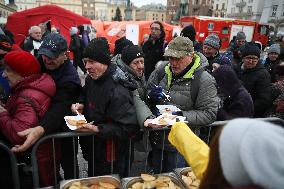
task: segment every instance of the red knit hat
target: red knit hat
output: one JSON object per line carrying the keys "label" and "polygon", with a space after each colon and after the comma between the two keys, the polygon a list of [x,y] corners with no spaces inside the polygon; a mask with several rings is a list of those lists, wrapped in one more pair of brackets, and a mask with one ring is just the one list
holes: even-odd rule
{"label": "red knit hat", "polygon": [[12,70],[16,72],[20,75],[24,77],[27,76],[29,76],[36,73],[40,73],[40,65],[36,58],[31,54],[29,52],[23,51],[11,51],[4,56],[4,61]]}

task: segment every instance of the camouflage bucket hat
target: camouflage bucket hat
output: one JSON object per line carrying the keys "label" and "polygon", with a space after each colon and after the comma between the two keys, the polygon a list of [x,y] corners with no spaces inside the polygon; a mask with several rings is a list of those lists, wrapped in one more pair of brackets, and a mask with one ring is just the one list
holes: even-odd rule
{"label": "camouflage bucket hat", "polygon": [[170,57],[181,58],[185,56],[186,55],[191,55],[194,51],[193,43],[189,38],[185,37],[184,37],[179,36],[175,38],[168,44],[168,48],[165,51],[164,56]]}

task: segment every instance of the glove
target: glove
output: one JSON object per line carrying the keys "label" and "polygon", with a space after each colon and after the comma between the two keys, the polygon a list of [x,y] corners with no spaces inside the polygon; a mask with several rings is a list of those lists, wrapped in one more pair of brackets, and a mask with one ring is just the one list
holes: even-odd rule
{"label": "glove", "polygon": [[150,92],[148,95],[148,97],[149,101],[156,104],[157,103],[164,100],[167,97],[163,94],[163,90],[161,86],[155,86]]}
{"label": "glove", "polygon": [[174,115],[183,116],[183,115],[182,111],[174,111],[173,113],[172,111],[172,115]]}

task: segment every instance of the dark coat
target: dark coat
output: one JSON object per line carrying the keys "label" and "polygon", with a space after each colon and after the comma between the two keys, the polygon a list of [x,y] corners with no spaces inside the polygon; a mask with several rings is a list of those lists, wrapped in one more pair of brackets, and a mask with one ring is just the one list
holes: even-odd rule
{"label": "dark coat", "polygon": [[234,118],[243,117],[253,117],[254,115],[254,107],[252,99],[250,95],[247,91],[242,85],[237,76],[231,67],[226,65],[227,66],[221,66],[215,71],[211,74],[215,77],[217,84],[219,93],[223,99],[223,106],[218,110],[217,119],[218,121],[234,119]]}
{"label": "dark coat", "polygon": [[[56,86],[56,93],[52,100],[51,104],[48,110],[45,114],[43,118],[41,119],[40,124],[45,130],[45,134],[49,134],[64,130],[67,131],[68,129],[64,120],[64,116],[73,115],[70,108],[72,104],[76,102],[80,94],[81,90],[81,86],[80,79],[77,72],[74,67],[70,61],[67,61],[56,70],[46,70],[43,66],[43,72],[49,73],[55,82]],[[42,58],[38,60],[42,63]]]}
{"label": "dark coat", "polygon": [[264,62],[263,64],[265,68],[266,68],[269,73],[271,77],[271,81],[272,83],[276,82],[275,66],[279,64],[281,62],[277,59],[276,61],[269,61],[271,60],[267,57]]}
{"label": "dark coat", "polygon": [[164,60],[163,54],[164,56],[164,50],[166,46],[164,36],[161,36],[158,40],[154,41],[151,39],[151,35],[149,39],[143,44],[142,49],[145,55],[144,59],[145,65],[145,78],[147,81],[149,77],[152,72],[153,72],[158,61],[163,60]]}
{"label": "dark coat", "polygon": [[215,64],[216,60],[218,60],[220,58],[220,54],[218,51],[218,55],[217,53],[214,57],[206,57],[208,61],[209,64],[206,68],[206,70],[210,73],[212,73],[213,68],[212,64],[213,65],[214,62]]}
{"label": "dark coat", "polygon": [[[94,121],[94,125],[98,125],[99,132],[96,137],[92,138],[87,137],[80,139],[80,144],[82,148],[84,157],[89,161],[89,165],[92,163],[96,164],[95,169],[95,175],[109,174],[110,170],[111,154],[111,146],[113,146],[114,158],[114,172],[119,173],[123,176],[125,170],[119,170],[120,166],[125,165],[126,159],[125,155],[128,151],[128,139],[134,134],[139,131],[134,104],[133,102],[132,91],[136,89],[132,84],[122,79],[123,72],[118,70],[116,65],[110,64],[108,68],[102,77],[96,80],[94,80],[89,77],[86,78],[86,83],[84,87],[83,93],[80,98],[79,102],[84,104],[84,114],[88,122]],[[93,143],[92,140],[94,140],[94,143],[93,150],[91,145]],[[94,158],[92,153],[94,149]]]}
{"label": "dark coat", "polygon": [[83,40],[76,34],[72,35],[71,38],[69,48],[72,53],[73,51],[74,56],[73,61],[75,65],[79,65],[82,61],[84,48]]}
{"label": "dark coat", "polygon": [[271,81],[270,75],[267,70],[266,70],[262,64],[258,63],[254,68],[246,70],[241,70],[240,75],[240,79],[242,82],[244,86],[250,94],[253,100],[254,104],[254,113],[255,111],[254,117],[262,117],[265,111],[270,107],[271,103],[271,89],[270,85]]}

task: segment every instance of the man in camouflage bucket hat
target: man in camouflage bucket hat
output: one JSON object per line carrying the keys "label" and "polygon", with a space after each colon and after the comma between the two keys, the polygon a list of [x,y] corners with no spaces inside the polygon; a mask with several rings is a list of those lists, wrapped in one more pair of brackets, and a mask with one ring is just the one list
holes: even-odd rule
{"label": "man in camouflage bucket hat", "polygon": [[[177,37],[169,43],[164,55],[169,58],[169,61],[157,67],[151,75],[148,81],[147,88],[147,92],[148,96],[147,100],[149,105],[153,112],[156,105],[166,104],[170,104],[177,107],[182,111],[174,112],[172,113],[185,116],[190,126],[205,126],[215,121],[218,108],[219,100],[217,96],[217,90],[215,86],[215,79],[204,69],[208,64],[207,59],[200,53],[194,52],[193,43],[188,37]],[[185,166],[182,158],[174,148],[169,143],[166,138],[165,145],[162,143],[164,135],[163,131],[154,131],[150,133],[150,139],[152,146],[152,160],[154,171],[155,173],[164,172],[168,172],[172,170],[176,167],[181,167]],[[164,146],[163,170],[160,170],[161,160],[161,155],[163,147]],[[160,126],[148,123],[148,127],[156,128]]]}

